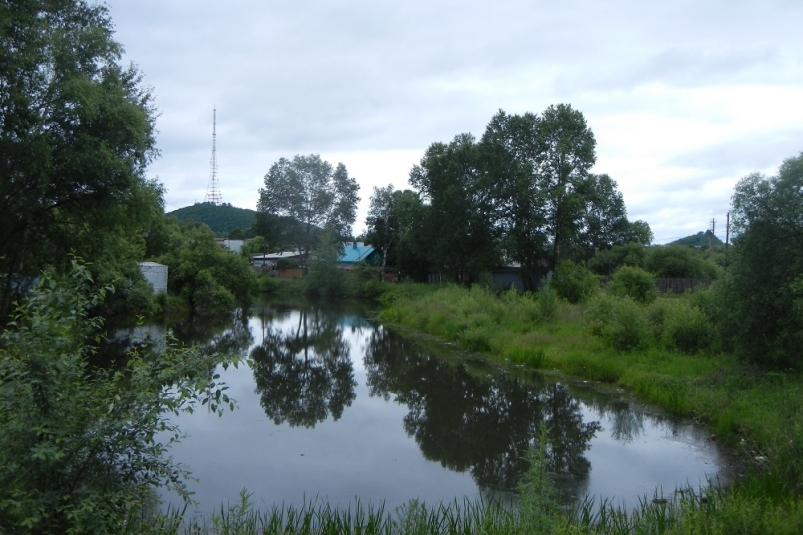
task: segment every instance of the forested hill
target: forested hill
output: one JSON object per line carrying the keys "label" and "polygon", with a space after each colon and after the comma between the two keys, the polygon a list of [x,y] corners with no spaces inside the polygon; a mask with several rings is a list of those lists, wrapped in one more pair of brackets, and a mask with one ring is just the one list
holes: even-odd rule
{"label": "forested hill", "polygon": [[[696,234],[671,242],[671,244],[686,245],[694,247],[698,247],[705,248],[709,247],[712,232],[709,230],[704,232],[699,232]],[[713,235],[713,245],[722,245],[723,243],[719,238]]]}
{"label": "forested hill", "polygon": [[232,206],[230,204],[214,205],[210,203],[196,203],[196,204],[167,213],[168,216],[174,216],[180,221],[189,219],[206,224],[216,233],[223,233],[227,234],[236,229],[247,231],[255,224],[256,211]]}

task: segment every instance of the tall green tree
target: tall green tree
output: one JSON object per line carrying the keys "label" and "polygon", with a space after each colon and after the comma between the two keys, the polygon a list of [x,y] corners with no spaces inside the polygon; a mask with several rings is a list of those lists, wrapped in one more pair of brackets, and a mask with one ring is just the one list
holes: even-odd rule
{"label": "tall green tree", "polygon": [[384,274],[390,249],[400,238],[400,222],[397,216],[395,189],[392,184],[384,188],[375,187],[370,199],[368,215],[366,219],[367,231],[366,241],[382,252],[382,271],[380,275],[380,281]]}
{"label": "tall green tree", "polygon": [[550,238],[548,204],[548,190],[544,189],[536,175],[539,159],[539,118],[530,112],[522,116],[510,115],[501,110],[489,122],[481,142],[483,177],[483,186],[492,198],[493,221],[501,242],[501,248],[506,259],[521,265],[523,273],[523,280],[527,288],[534,289],[537,280],[543,272],[548,258],[547,254]]}
{"label": "tall green tree", "polygon": [[480,152],[472,134],[460,134],[450,144],[434,143],[429,147],[419,165],[414,166],[410,173],[410,182],[419,192],[428,206],[424,213],[423,233],[428,244],[429,258],[434,269],[449,280],[470,282],[478,279],[480,274],[493,266],[499,260],[492,228],[490,197],[482,184],[480,166]]}
{"label": "tall green tree", "polygon": [[[259,190],[260,196],[258,207],[259,213],[288,218],[284,222],[300,222],[303,226],[300,232],[285,233],[284,237],[300,252],[305,260],[316,245],[318,232],[327,226],[334,231],[342,242],[350,238],[352,225],[355,221],[359,187],[355,180],[349,177],[345,166],[340,162],[336,168],[316,155],[306,156],[296,155],[292,161],[284,158],[273,164],[264,178],[265,187]],[[283,222],[279,218],[276,222]]]}
{"label": "tall green tree", "polygon": [[547,217],[552,239],[552,265],[553,269],[557,266],[561,248],[575,237],[579,230],[584,205],[581,193],[582,185],[588,178],[589,171],[596,161],[596,141],[582,113],[566,103],[548,107],[542,114],[538,123],[538,153],[536,175],[540,187],[548,193],[548,204]]}
{"label": "tall green tree", "polygon": [[[421,201],[417,193],[410,190],[396,190],[391,184],[384,188],[375,187],[370,202],[366,223],[367,230],[366,241],[383,253],[382,268],[383,272],[389,261],[398,267],[402,261],[409,266],[410,260],[416,261],[413,257],[422,256],[416,250],[413,233],[417,230],[416,220],[422,218],[423,213]],[[397,250],[401,250],[403,254],[397,254]]]}
{"label": "tall green tree", "polygon": [[731,223],[735,235],[732,262],[728,268],[726,284],[725,331],[732,340],[738,354],[748,359],[776,364],[800,366],[803,343],[803,153],[784,161],[775,176],[767,177],[757,173],[743,178],[736,186],[732,200]]}
{"label": "tall green tree", "polygon": [[506,258],[521,265],[525,282],[531,286],[547,267],[554,268],[558,261],[558,251],[564,250],[567,257],[585,260],[597,250],[623,242],[629,226],[623,199],[615,182],[607,175],[595,175],[588,172],[595,161],[595,139],[582,114],[565,104],[550,107],[541,114],[510,115],[501,110],[490,121],[481,142],[483,175],[487,188],[493,199],[494,219]]}
{"label": "tall green tree", "polygon": [[[6,317],[11,303],[22,295],[26,285],[48,265],[69,268],[68,254],[71,250],[93,262],[97,248],[108,234],[134,240],[149,227],[140,219],[123,217],[155,189],[144,178],[144,170],[156,153],[154,146],[154,111],[150,89],[141,86],[142,74],[134,67],[122,67],[119,63],[123,47],[112,39],[113,29],[106,5],[93,5],[83,0],[18,0],[4,2],[0,11],[0,274],[0,316]],[[137,215],[154,212],[149,208]]]}

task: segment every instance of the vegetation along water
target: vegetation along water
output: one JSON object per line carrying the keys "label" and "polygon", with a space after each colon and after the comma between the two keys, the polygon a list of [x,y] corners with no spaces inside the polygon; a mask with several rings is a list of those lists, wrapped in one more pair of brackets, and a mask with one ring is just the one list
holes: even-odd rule
{"label": "vegetation along water", "polygon": [[[749,174],[735,184],[729,216],[732,245],[707,234],[675,244],[655,247],[648,222],[630,219],[614,177],[590,171],[597,162],[595,137],[582,112],[563,102],[537,113],[495,113],[480,138],[466,132],[431,144],[409,174],[410,189],[374,188],[363,235],[354,237],[360,186],[342,163],[332,165],[316,154],[282,157],[265,171],[264,187],[254,192],[257,212],[244,214],[230,206],[213,206],[228,214],[216,233],[208,224],[165,216],[164,185],[146,175],[149,163],[157,156],[154,94],[135,65],[124,66],[107,5],[82,0],[4,2],[0,14],[0,440],[0,533],[703,533],[803,533],[803,153],[782,161],[775,175]],[[409,502],[394,510],[359,502],[343,507],[323,501],[298,505],[260,504],[245,489],[233,503],[198,519],[180,509],[165,513],[157,504],[158,489],[170,488],[188,500],[188,468],[171,457],[169,447],[181,437],[178,419],[199,409],[221,414],[237,409],[218,369],[242,365],[244,355],[225,338],[205,346],[181,344],[170,332],[153,351],[117,338],[119,331],[152,320],[189,332],[201,320],[228,318],[234,308],[243,316],[260,293],[381,299],[377,320],[410,333],[425,333],[485,357],[623,389],[650,403],[710,427],[710,439],[739,452],[749,471],[728,484],[643,503],[635,511],[588,500],[566,509],[550,470],[549,428],[531,429],[529,457],[516,484],[517,508],[479,501],[444,504]],[[169,267],[166,291],[156,295],[139,268],[144,261]],[[681,295],[658,294],[656,279],[682,279],[695,290]],[[367,243],[373,256],[361,262],[342,262],[345,244]],[[238,254],[218,246],[215,238],[250,239]],[[264,264],[256,271],[250,255],[259,253]],[[273,278],[262,270],[273,271],[301,280]],[[208,209],[193,212],[207,221]]]}

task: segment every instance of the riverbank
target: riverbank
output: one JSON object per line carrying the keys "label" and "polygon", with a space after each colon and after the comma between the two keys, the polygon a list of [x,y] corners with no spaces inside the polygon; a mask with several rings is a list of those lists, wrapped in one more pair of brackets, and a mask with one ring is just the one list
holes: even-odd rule
{"label": "riverbank", "polygon": [[[800,417],[803,411],[803,378],[797,371],[765,369],[744,364],[710,346],[703,351],[684,351],[665,341],[667,316],[679,316],[689,297],[661,298],[649,307],[617,303],[603,295],[584,305],[573,305],[560,301],[549,290],[532,296],[512,292],[497,294],[482,288],[398,286],[385,294],[382,320],[434,335],[489,357],[542,369],[556,369],[575,377],[622,386],[646,401],[678,414],[691,416],[712,429],[711,438],[738,450],[750,470],[748,475],[720,494],[719,506],[707,511],[705,523],[711,527],[697,532],[687,522],[677,524],[678,533],[803,533],[803,455],[803,434]],[[615,342],[622,339],[635,340],[628,350]],[[622,317],[623,325],[617,325],[613,317]],[[697,330],[688,335],[703,336]],[[628,308],[626,314],[615,307]]]}

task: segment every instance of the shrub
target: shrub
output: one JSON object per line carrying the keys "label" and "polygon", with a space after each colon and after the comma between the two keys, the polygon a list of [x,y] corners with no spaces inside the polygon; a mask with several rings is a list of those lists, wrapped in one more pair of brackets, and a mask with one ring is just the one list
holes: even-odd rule
{"label": "shrub", "polygon": [[630,351],[647,347],[650,339],[650,329],[645,316],[644,309],[629,298],[625,298],[619,301],[614,311],[611,323],[609,337],[611,345],[618,351]]}
{"label": "shrub", "polygon": [[684,302],[680,302],[671,307],[666,314],[663,337],[667,346],[685,353],[691,354],[707,350],[711,347],[714,337],[714,329],[709,319],[700,309],[690,306]]}
{"label": "shrub", "polygon": [[628,297],[622,298],[606,295],[601,295],[592,301],[587,311],[590,332],[595,336],[602,338],[618,351],[628,351],[643,348],[649,345],[651,330],[644,309]]}
{"label": "shrub", "polygon": [[559,304],[557,294],[550,285],[546,285],[539,289],[535,296],[535,299],[538,305],[540,317],[543,321],[548,321],[554,317]]}
{"label": "shrub", "polygon": [[596,277],[584,267],[569,260],[565,260],[557,268],[555,276],[550,284],[560,297],[574,304],[579,303],[584,301],[596,291],[598,285]]}
{"label": "shrub", "polygon": [[206,269],[201,269],[198,272],[192,287],[185,287],[186,292],[190,292],[188,297],[193,311],[200,316],[210,316],[225,310],[229,310],[235,306],[235,299],[234,295],[221,285],[217,281],[210,271]]}
{"label": "shrub", "polygon": [[158,432],[171,443],[181,435],[177,426],[169,421],[168,416],[207,402],[213,410],[231,402],[209,372],[221,360],[219,354],[202,355],[193,350],[181,349],[169,338],[166,349],[154,356],[131,353],[120,368],[100,369],[89,366],[103,323],[88,312],[104,299],[105,291],[93,292],[87,269],[76,263],[68,280],[58,280],[51,274],[44,274],[40,283],[16,310],[6,330],[0,334],[0,520],[1,533],[115,533],[125,531],[140,514],[153,487],[167,483],[188,499],[184,481],[188,472],[166,455],[166,446],[155,439]]}
{"label": "shrub", "polygon": [[621,297],[628,297],[639,303],[651,303],[656,299],[657,293],[653,276],[641,268],[628,266],[623,266],[618,269],[614,275],[612,282],[607,286],[607,291],[613,295]]}

